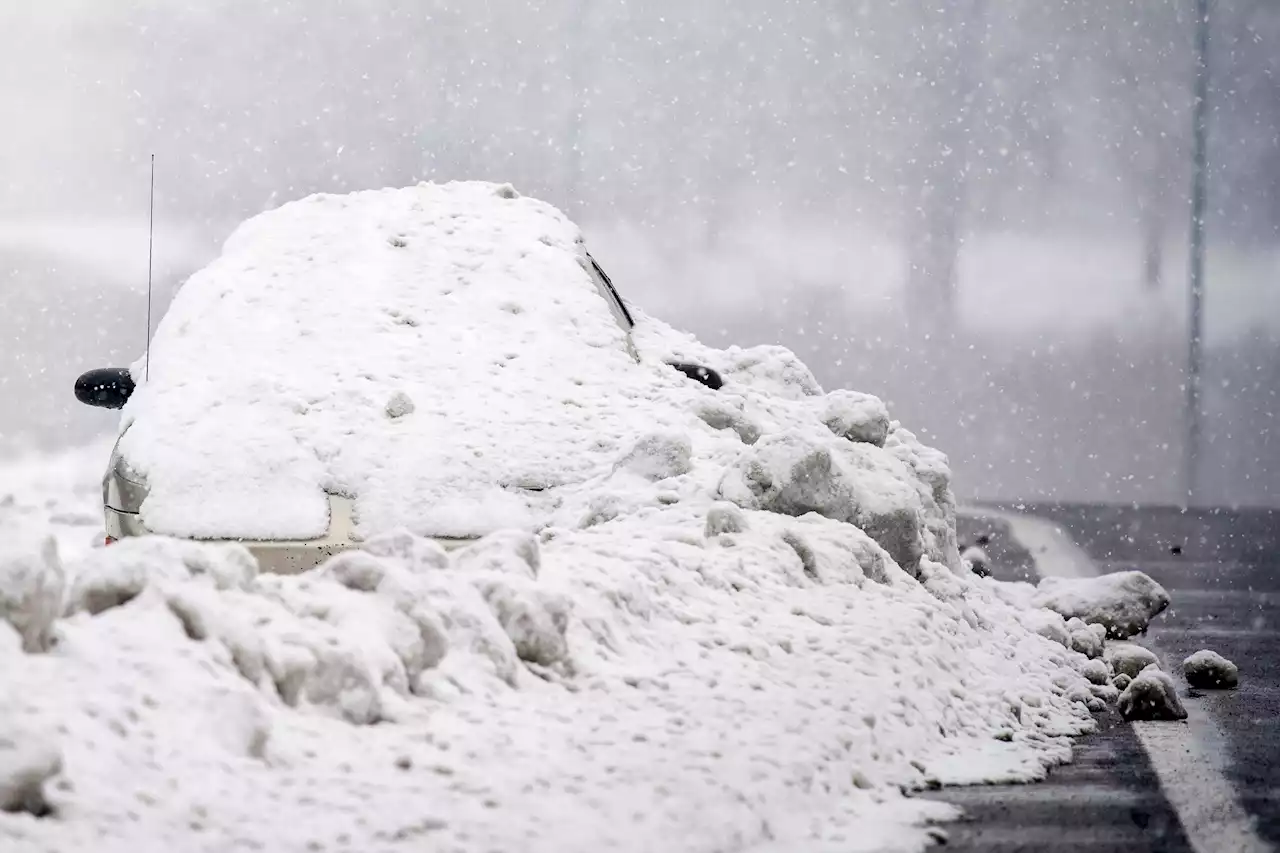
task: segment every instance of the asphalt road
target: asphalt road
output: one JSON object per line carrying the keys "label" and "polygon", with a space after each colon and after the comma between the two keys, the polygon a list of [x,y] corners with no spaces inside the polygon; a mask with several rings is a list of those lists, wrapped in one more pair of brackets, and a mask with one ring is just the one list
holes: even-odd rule
{"label": "asphalt road", "polygon": [[[1203,695],[1198,701],[1221,738],[1204,745],[1216,761],[1251,833],[1265,845],[1280,849],[1280,511],[1239,510],[1182,511],[1174,508],[1061,505],[1019,505],[998,508],[1054,520],[1089,554],[1101,572],[1139,568],[1167,587],[1174,603],[1141,642],[1154,648],[1170,669],[1200,648],[1210,648],[1233,660],[1241,670],[1240,689]],[[1101,731],[1077,743],[1074,763],[1054,770],[1047,781],[1036,785],[950,789],[932,795],[963,807],[967,819],[947,827],[950,851],[1027,851],[1226,852],[1240,847],[1231,834],[1207,831],[1203,822],[1189,835],[1185,791],[1180,812],[1163,786],[1135,729],[1110,712],[1100,717]],[[962,540],[986,531],[993,538],[988,549],[997,578],[1035,581],[1032,557],[1011,535],[1006,525],[989,519],[967,519],[961,523]]]}

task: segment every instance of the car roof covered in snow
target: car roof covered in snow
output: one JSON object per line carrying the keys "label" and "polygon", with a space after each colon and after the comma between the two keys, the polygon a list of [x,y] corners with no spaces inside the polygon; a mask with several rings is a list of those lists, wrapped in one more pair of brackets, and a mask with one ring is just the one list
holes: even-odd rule
{"label": "car roof covered in snow", "polygon": [[404,521],[419,497],[437,522],[418,520],[421,529],[464,535],[497,523],[521,524],[519,484],[544,487],[592,468],[592,450],[578,445],[578,430],[600,426],[598,385],[622,381],[635,366],[624,333],[590,277],[579,229],[553,207],[518,194],[510,186],[469,182],[306,198],[255,217],[229,237],[221,257],[182,286],[153,341],[149,377],[125,412],[129,428],[120,449],[151,487],[143,518],[150,529],[182,535],[294,538],[322,535],[327,524],[327,492],[357,495],[360,508],[385,520]]}
{"label": "car roof covered in snow", "polygon": [[[220,258],[185,282],[153,338],[149,373],[125,408],[120,454],[149,485],[141,520],[152,531],[198,538],[298,539],[322,536],[328,527],[329,494],[352,497],[359,536],[403,526],[420,535],[468,537],[500,529],[590,525],[679,500],[693,508],[721,498],[792,514],[814,511],[865,526],[908,569],[923,551],[958,563],[954,542],[935,541],[950,510],[945,459],[889,425],[883,404],[873,397],[840,391],[825,396],[805,366],[782,347],[714,350],[631,307],[636,325],[629,336],[592,276],[579,230],[563,214],[504,185],[470,182],[308,197],[250,219],[230,237]],[[723,372],[727,385],[717,393],[665,365],[671,359],[702,363]],[[797,488],[788,485],[794,472],[810,470]]]}

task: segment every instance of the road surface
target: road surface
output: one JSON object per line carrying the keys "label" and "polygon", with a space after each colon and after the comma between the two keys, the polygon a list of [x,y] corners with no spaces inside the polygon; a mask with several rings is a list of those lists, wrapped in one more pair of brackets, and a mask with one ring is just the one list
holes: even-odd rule
{"label": "road surface", "polygon": [[[1182,689],[1191,717],[1188,723],[1126,724],[1111,711],[1100,717],[1100,732],[1077,743],[1075,763],[1054,770],[1046,782],[1035,785],[952,789],[930,794],[964,808],[966,820],[948,826],[949,850],[1000,853],[1079,850],[1136,853],[1210,853],[1280,849],[1280,511],[1182,511],[1174,508],[1022,505],[992,508],[1047,519],[1059,525],[1102,572],[1135,568],[1147,573],[1169,589],[1173,604],[1142,641],[1159,653],[1167,669],[1179,669],[1183,657],[1208,647],[1238,663],[1242,685],[1235,691],[1201,694]],[[1012,535],[1008,525],[989,517],[964,519],[961,538],[988,531],[992,536],[990,553],[997,577],[1008,580],[1035,580],[1032,556]]]}

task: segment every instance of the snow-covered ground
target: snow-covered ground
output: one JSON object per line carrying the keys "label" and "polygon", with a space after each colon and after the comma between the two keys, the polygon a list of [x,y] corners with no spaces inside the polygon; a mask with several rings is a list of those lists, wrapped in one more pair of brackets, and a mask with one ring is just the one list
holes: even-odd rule
{"label": "snow-covered ground", "polygon": [[[606,530],[565,533],[545,540],[502,534],[451,559],[407,534],[374,545],[385,557],[350,557],[306,577],[255,577],[245,552],[155,540],[87,550],[88,526],[67,537],[67,616],[56,621],[51,651],[23,653],[17,635],[1,622],[0,778],[42,778],[51,816],[0,816],[5,850],[224,850],[259,844],[273,850],[459,849],[586,850],[837,850],[916,849],[926,841],[919,821],[947,816],[946,809],[899,793],[936,782],[1030,780],[1067,756],[1066,736],[1090,729],[1074,654],[1022,628],[1019,614],[979,583],[935,566],[924,584],[910,578],[854,527],[812,516],[800,519],[722,508],[708,521],[674,507]],[[11,528],[66,527],[67,512],[89,511],[96,466],[54,487],[40,464],[26,463],[3,473],[23,512],[5,520]],[[10,601],[18,587],[11,547],[4,587]]]}
{"label": "snow-covered ground", "polygon": [[[1042,608],[1035,588],[978,578],[959,557],[947,459],[894,422],[878,399],[845,391],[824,394],[803,364],[781,348],[715,351],[644,316],[634,338],[643,360],[609,392],[575,361],[564,370],[599,413],[593,460],[535,526],[500,530],[453,554],[403,528],[382,530],[364,546],[300,576],[260,575],[247,550],[150,537],[96,549],[99,478],[110,444],[0,465],[0,535],[0,850],[207,850],[836,851],[921,849],[930,839],[927,822],[953,816],[949,807],[906,795],[937,784],[1035,780],[1070,755],[1070,737],[1093,730],[1089,709],[1119,694],[1103,661],[1107,630]],[[725,373],[726,389],[717,394],[663,366],[654,353],[698,360]],[[398,253],[409,248],[378,233],[350,250]],[[1102,588],[1076,587],[1069,598],[1109,613]],[[602,399],[660,415],[657,425],[600,406]],[[601,353],[613,339],[584,319],[583,333]],[[556,395],[544,406],[582,406],[582,401]],[[1146,590],[1144,606],[1157,609],[1163,590]],[[564,305],[595,305],[576,292]],[[369,397],[380,419],[385,395]]]}

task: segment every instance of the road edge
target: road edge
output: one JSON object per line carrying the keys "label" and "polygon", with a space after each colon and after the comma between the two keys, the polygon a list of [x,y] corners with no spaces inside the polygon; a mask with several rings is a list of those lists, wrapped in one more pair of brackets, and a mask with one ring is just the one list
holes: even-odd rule
{"label": "road edge", "polygon": [[[1262,853],[1274,849],[1256,833],[1256,821],[1242,806],[1233,784],[1226,778],[1222,758],[1229,748],[1227,738],[1210,713],[1203,698],[1190,695],[1179,667],[1170,668],[1168,656],[1155,643],[1144,643],[1160,658],[1162,666],[1176,681],[1189,717],[1184,723],[1136,722],[1131,725],[1159,781],[1162,792],[1178,816],[1189,844],[1198,853]],[[1008,524],[1011,534],[1032,554],[1038,577],[1087,578],[1102,574],[1087,553],[1073,541],[1061,525],[1044,518],[982,508],[960,513],[995,519]]]}

